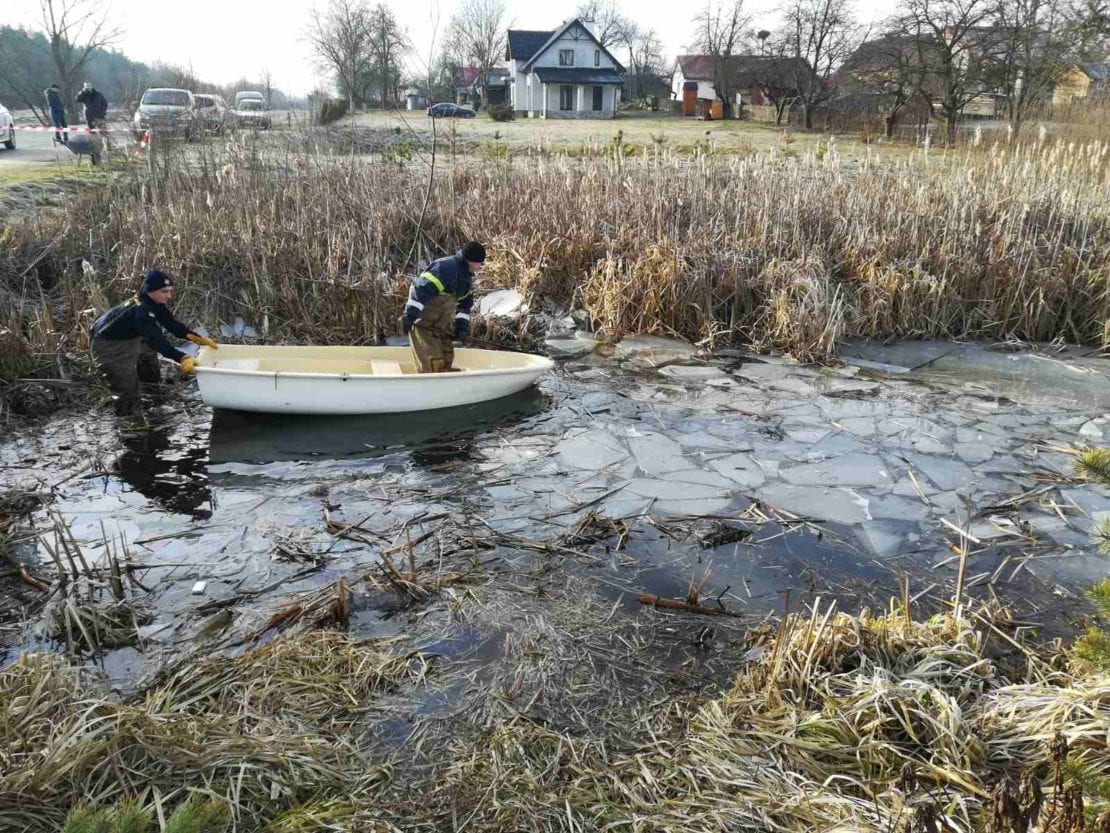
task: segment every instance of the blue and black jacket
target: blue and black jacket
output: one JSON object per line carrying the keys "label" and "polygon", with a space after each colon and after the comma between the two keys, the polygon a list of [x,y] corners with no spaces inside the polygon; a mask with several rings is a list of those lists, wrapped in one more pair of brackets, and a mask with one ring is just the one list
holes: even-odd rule
{"label": "blue and black jacket", "polygon": [[52,88],[48,88],[44,91],[44,95],[48,108],[51,113],[52,119],[56,126],[65,126],[66,116],[63,101],[59,90]]}
{"label": "blue and black jacket", "polygon": [[156,303],[143,292],[133,298],[115,306],[102,315],[93,325],[91,331],[93,336],[108,340],[128,340],[139,336],[153,349],[172,361],[179,362],[187,355],[170,344],[163,332],[163,328],[182,340],[194,331],[175,319],[165,305]]}
{"label": "blue and black jacket", "polygon": [[403,312],[413,323],[421,317],[425,304],[435,296],[441,294],[451,294],[457,299],[457,311],[455,317],[455,325],[456,333],[469,331],[471,312],[473,306],[472,277],[468,263],[461,250],[454,255],[438,259],[419,275],[410,288],[409,297]]}

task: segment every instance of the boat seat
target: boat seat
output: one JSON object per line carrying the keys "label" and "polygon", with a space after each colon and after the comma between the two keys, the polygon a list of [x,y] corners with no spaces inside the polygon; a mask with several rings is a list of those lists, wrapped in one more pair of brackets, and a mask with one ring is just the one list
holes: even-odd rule
{"label": "boat seat", "polygon": [[370,362],[373,375],[402,375],[403,371],[399,362],[379,359],[372,359]]}

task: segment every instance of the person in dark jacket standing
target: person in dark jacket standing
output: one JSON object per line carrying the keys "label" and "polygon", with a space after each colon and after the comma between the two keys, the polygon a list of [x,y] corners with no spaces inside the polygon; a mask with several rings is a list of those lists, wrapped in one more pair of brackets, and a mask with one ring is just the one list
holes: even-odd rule
{"label": "person in dark jacket standing", "polygon": [[104,129],[106,125],[106,119],[108,103],[104,95],[94,88],[90,82],[85,81],[81,92],[76,97],[76,101],[83,105],[87,127],[94,129]]}
{"label": "person in dark jacket standing", "polygon": [[140,291],[134,298],[117,305],[102,315],[92,326],[91,351],[107,380],[112,393],[117,397],[116,408],[119,413],[130,414],[139,411],[139,383],[160,381],[157,353],[179,364],[182,375],[192,374],[195,360],[170,344],[163,331],[202,346],[218,349],[214,340],[200,335],[174,318],[166,305],[174,296],[173,280],[157,268],[146,271]]}
{"label": "person in dark jacket standing", "polygon": [[455,255],[435,260],[412,284],[401,321],[403,332],[410,335],[410,342],[419,373],[449,372],[453,370],[454,351],[451,338],[462,339],[469,332],[471,311],[473,306],[472,277],[482,270],[486,255],[484,247],[478,242],[470,241]]}
{"label": "person in dark jacket standing", "polygon": [[[53,83],[44,91],[47,107],[50,113],[52,123],[55,128],[68,128],[64,104],[58,84]],[[61,130],[56,130],[55,137],[55,142],[68,142],[68,132]]]}

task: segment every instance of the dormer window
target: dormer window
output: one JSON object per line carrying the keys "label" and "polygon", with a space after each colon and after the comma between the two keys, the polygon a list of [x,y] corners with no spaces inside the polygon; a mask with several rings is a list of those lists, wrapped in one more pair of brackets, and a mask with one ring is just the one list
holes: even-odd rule
{"label": "dormer window", "polygon": [[561,49],[559,52],[559,66],[564,67],[574,67],[574,49]]}

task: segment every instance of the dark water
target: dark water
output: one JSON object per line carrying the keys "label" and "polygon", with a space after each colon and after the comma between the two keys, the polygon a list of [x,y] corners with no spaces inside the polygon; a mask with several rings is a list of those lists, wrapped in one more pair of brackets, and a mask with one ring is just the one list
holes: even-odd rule
{"label": "dark water", "polygon": [[333,459],[372,458],[396,452],[411,452],[414,464],[431,466],[469,457],[474,439],[483,433],[512,425],[540,413],[550,404],[550,399],[535,387],[511,396],[468,406],[410,413],[328,417],[266,414],[218,410],[214,412],[209,439],[208,457],[212,463],[244,462],[263,463],[321,458]]}
{"label": "dark water", "polygon": [[121,452],[115,463],[115,472],[121,481],[168,511],[201,519],[208,519],[212,513],[212,492],[207,472],[208,450],[202,431],[175,423],[155,427],[150,430],[121,437]]}

